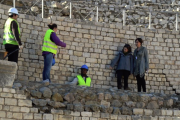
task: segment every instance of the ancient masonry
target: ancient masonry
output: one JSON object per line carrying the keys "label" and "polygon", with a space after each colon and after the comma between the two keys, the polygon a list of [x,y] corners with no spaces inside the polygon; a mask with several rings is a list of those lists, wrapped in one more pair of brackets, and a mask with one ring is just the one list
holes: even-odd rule
{"label": "ancient masonry", "polygon": [[179,96],[175,95],[167,95],[159,93],[158,94],[152,93],[137,93],[129,91],[118,90],[114,89],[93,88],[71,86],[67,85],[53,84],[46,86],[41,83],[36,82],[20,81],[15,81],[15,82],[12,88],[12,84],[14,81],[15,72],[17,69],[17,64],[9,62],[0,60],[0,70],[2,76],[2,70],[4,76],[0,78],[1,85],[0,88],[0,120],[64,120],[179,120],[180,115],[180,111],[179,109],[180,105]]}
{"label": "ancient masonry", "polygon": [[[123,21],[123,10],[124,10],[126,14],[125,23],[127,25],[132,25],[147,28],[149,27],[149,20],[151,17],[151,28],[160,29],[171,29],[171,30],[175,29],[176,25],[176,12],[179,17],[180,10],[179,12],[180,0],[44,0],[44,17],[47,18],[51,16],[60,16],[69,17],[70,13],[70,1],[71,1],[72,5],[72,18],[79,19],[81,19],[89,21],[96,21],[97,10],[96,8],[98,5],[98,20],[99,22],[110,23],[122,23]],[[19,12],[23,14],[27,14],[41,17],[42,15],[42,1],[40,0],[39,1],[33,0],[19,0],[17,1],[16,2],[16,8],[18,8]],[[13,6],[13,0],[3,0],[2,3],[8,5]],[[151,13],[151,16],[149,16],[149,13]],[[180,22],[179,18],[177,21]],[[179,24],[178,27],[179,29]]]}
{"label": "ancient masonry", "polygon": [[[135,48],[134,41],[136,37],[141,37],[145,40],[144,45],[148,50],[149,54],[150,68],[149,72],[146,76],[147,91],[151,92],[160,93],[172,94],[176,93],[180,93],[179,82],[179,78],[180,70],[178,70],[180,66],[180,59],[179,54],[180,50],[179,45],[179,37],[180,39],[179,31],[172,31],[164,29],[153,29],[139,28],[131,26],[122,26],[122,23],[110,24],[101,23],[93,22],[85,22],[78,20],[61,17],[57,17],[53,16],[52,18],[54,23],[58,25],[58,30],[57,34],[61,40],[68,44],[66,48],[59,48],[59,52],[56,56],[56,65],[52,67],[51,74],[52,82],[57,83],[64,84],[70,81],[79,73],[78,69],[81,65],[86,64],[89,66],[89,70],[88,74],[92,79],[92,86],[95,88],[107,88],[116,87],[116,80],[115,76],[114,71],[109,69],[109,65],[112,59],[115,57],[119,50],[121,50],[125,43],[129,43],[132,47],[134,51]],[[43,58],[41,48],[45,31],[48,29],[47,24],[51,23],[51,20],[44,18],[44,19],[36,17],[20,14],[18,21],[22,32],[22,36],[21,38],[25,47],[22,51],[20,51],[18,66],[18,70],[16,78],[17,80],[38,81],[42,81]],[[0,41],[1,43],[0,48],[3,52],[4,48],[2,44],[3,30],[3,26],[5,22],[8,17],[7,12],[10,7],[5,5],[0,4]],[[133,91],[137,91],[136,88],[136,80],[130,75],[129,82],[129,86]]]}

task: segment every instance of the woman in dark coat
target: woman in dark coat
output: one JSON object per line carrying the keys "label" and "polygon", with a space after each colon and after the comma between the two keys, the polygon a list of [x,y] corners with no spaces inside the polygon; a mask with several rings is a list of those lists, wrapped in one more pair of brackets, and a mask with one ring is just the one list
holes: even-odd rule
{"label": "woman in dark coat", "polygon": [[118,89],[121,89],[122,88],[121,81],[122,76],[124,76],[124,90],[131,90],[128,87],[128,78],[130,74],[133,74],[133,58],[131,50],[131,46],[128,44],[126,44],[123,48],[123,50],[119,52],[118,56],[113,60],[110,66],[111,70],[116,64],[118,64],[116,69],[117,77],[117,83]]}
{"label": "woman in dark coat", "polygon": [[143,40],[141,38],[137,38],[135,41],[137,47],[134,52],[133,57],[134,55],[134,76],[136,77],[137,81],[138,92],[141,92],[141,87],[143,88],[143,92],[146,92],[146,83],[144,77],[145,77],[145,73],[148,71],[149,67],[149,62],[148,53],[146,48],[142,46]]}

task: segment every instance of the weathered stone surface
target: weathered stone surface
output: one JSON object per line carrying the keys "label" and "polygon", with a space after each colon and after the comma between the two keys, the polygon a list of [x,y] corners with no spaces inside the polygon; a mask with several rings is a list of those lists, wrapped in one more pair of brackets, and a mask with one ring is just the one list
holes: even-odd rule
{"label": "weathered stone surface", "polygon": [[156,101],[152,101],[148,103],[147,108],[150,109],[158,109],[159,107],[159,106]]}
{"label": "weathered stone surface", "polygon": [[48,87],[43,87],[38,90],[43,94],[43,97],[47,98],[51,98],[52,92]]}
{"label": "weathered stone surface", "polygon": [[42,97],[42,93],[38,91],[34,90],[30,90],[32,91],[30,92],[33,97],[41,98]]}
{"label": "weathered stone surface", "polygon": [[121,107],[120,110],[122,115],[132,115],[132,109],[128,107]]}
{"label": "weathered stone surface", "polygon": [[90,105],[91,110],[94,112],[99,112],[100,110],[100,105]]}
{"label": "weathered stone surface", "polygon": [[136,105],[137,108],[144,108],[145,107],[145,103],[141,102],[137,102]]}
{"label": "weathered stone surface", "polygon": [[37,106],[46,106],[48,101],[47,100],[39,99],[34,99],[32,100],[33,104],[35,104]]}
{"label": "weathered stone surface", "polygon": [[64,99],[69,102],[73,102],[75,99],[73,94],[71,93],[67,93],[66,95],[65,93]]}
{"label": "weathered stone surface", "polygon": [[114,107],[113,110],[113,114],[117,115],[121,114],[120,109],[116,107]]}
{"label": "weathered stone surface", "polygon": [[52,101],[48,101],[48,105],[49,105],[55,108],[59,108],[66,107],[66,105],[62,104],[64,103]]}
{"label": "weathered stone surface", "polygon": [[81,104],[75,104],[74,107],[74,111],[80,112],[84,111],[84,106]]}
{"label": "weathered stone surface", "polygon": [[114,100],[111,102],[111,106],[117,107],[121,107],[122,105],[122,103],[118,100]]}
{"label": "weathered stone surface", "polygon": [[0,77],[1,75],[0,80],[0,86],[3,87],[12,87],[13,85],[13,81],[14,83],[15,76],[17,69],[17,64],[14,62],[12,62],[0,60]]}
{"label": "weathered stone surface", "polygon": [[110,102],[107,102],[103,100],[101,101],[101,105],[108,107],[110,107]]}
{"label": "weathered stone surface", "polygon": [[59,93],[56,93],[52,95],[52,100],[53,100],[57,102],[63,102],[63,98],[62,97]]}
{"label": "weathered stone surface", "polygon": [[165,100],[164,103],[165,106],[168,107],[172,107],[173,103],[173,100],[171,99],[167,100]]}

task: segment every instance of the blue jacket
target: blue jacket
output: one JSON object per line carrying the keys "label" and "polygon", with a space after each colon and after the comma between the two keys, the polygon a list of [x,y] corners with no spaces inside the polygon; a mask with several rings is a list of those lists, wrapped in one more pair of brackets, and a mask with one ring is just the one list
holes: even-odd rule
{"label": "blue jacket", "polygon": [[132,53],[128,53],[126,56],[121,50],[117,56],[116,56],[114,60],[112,60],[111,65],[111,67],[114,67],[117,63],[117,67],[116,70],[125,70],[130,71],[131,74],[133,74],[133,66],[134,68],[133,63],[133,58]]}

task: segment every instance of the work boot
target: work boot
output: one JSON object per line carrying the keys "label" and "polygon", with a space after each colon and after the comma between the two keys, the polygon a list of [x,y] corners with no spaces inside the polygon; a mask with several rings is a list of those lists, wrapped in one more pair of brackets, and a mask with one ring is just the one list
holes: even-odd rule
{"label": "work boot", "polygon": [[46,86],[50,85],[49,84],[49,79],[45,79],[47,80],[43,80],[42,83]]}

